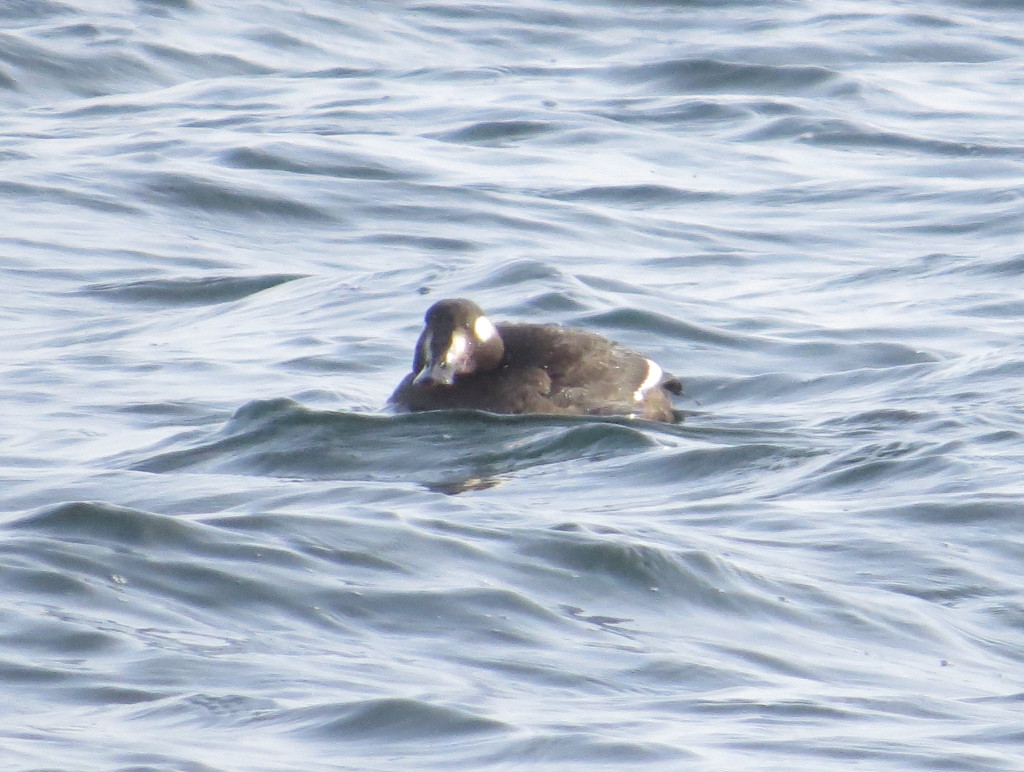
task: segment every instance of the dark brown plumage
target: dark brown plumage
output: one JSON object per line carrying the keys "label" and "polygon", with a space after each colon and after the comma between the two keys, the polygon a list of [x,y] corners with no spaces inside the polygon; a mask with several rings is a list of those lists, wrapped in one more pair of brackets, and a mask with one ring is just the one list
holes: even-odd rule
{"label": "dark brown plumage", "polygon": [[412,372],[405,377],[388,400],[396,408],[409,411],[467,408],[507,414],[538,413],[573,415],[628,415],[669,422],[676,421],[669,395],[682,393],[681,383],[649,359],[589,331],[544,324],[491,323],[477,304],[465,299],[449,299],[436,302],[425,314],[425,327],[417,343]]}

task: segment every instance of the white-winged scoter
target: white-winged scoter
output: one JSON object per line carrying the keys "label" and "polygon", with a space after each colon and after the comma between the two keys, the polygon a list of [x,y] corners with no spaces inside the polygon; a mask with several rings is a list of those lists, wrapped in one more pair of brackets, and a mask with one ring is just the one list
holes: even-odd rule
{"label": "white-winged scoter", "polygon": [[593,332],[550,324],[492,323],[477,304],[467,299],[438,300],[425,314],[425,327],[416,345],[412,371],[403,379],[388,401],[399,410],[414,411],[466,408],[506,414],[624,415],[668,422],[676,421],[669,394],[682,394],[682,383],[654,362]]}

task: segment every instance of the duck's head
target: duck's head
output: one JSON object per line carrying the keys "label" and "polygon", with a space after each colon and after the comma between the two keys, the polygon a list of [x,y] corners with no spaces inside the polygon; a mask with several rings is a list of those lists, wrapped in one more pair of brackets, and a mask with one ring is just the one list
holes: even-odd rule
{"label": "duck's head", "polygon": [[450,386],[454,383],[457,376],[492,370],[500,366],[504,353],[504,345],[498,330],[476,303],[467,299],[445,299],[434,304],[425,314],[425,327],[417,343],[413,366],[415,384]]}

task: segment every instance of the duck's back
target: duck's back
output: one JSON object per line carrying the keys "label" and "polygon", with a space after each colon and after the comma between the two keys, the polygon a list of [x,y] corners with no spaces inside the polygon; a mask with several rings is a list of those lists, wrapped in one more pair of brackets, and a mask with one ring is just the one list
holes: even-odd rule
{"label": "duck's back", "polygon": [[[491,324],[472,301],[457,299],[437,302],[427,313],[425,330],[419,341],[413,371],[404,378],[389,400],[396,408],[414,411],[467,408],[507,414],[534,413],[573,415],[628,415],[669,422],[676,420],[668,392],[681,393],[681,382],[665,374],[656,363],[597,334],[584,330],[547,324],[509,323]],[[498,340],[497,356],[482,357],[479,346],[491,351]]]}
{"label": "duck's back", "polygon": [[547,375],[549,383],[545,398],[561,413],[605,415],[620,414],[637,414],[664,420],[672,420],[671,405],[661,386],[663,372],[652,361],[597,334],[585,330],[548,325],[506,323],[498,326],[505,344],[505,377],[515,380],[538,368]]}

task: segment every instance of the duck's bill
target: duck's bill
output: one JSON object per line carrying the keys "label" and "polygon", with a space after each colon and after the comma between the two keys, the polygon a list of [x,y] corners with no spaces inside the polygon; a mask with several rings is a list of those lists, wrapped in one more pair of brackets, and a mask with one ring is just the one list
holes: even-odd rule
{"label": "duck's bill", "polygon": [[429,364],[414,378],[413,383],[418,385],[422,384],[429,385],[452,385],[456,374],[456,366],[444,363],[436,363],[434,364]]}

